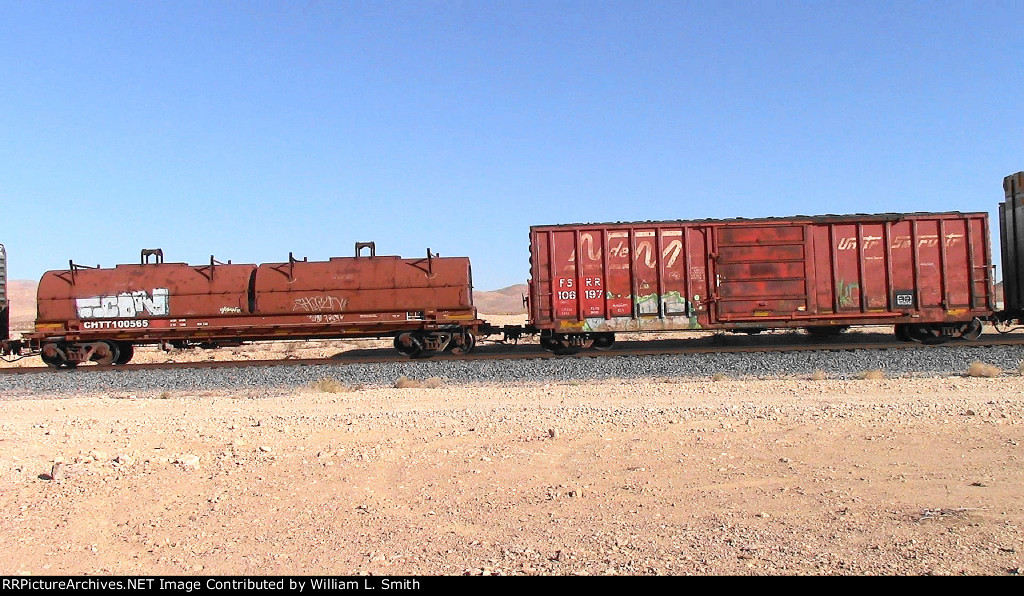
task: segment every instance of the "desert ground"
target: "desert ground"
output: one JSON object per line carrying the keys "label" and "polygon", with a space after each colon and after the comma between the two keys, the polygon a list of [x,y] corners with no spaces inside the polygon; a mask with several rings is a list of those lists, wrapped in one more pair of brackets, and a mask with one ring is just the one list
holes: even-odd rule
{"label": "desert ground", "polygon": [[241,391],[82,395],[38,395],[6,402],[0,442],[0,574],[321,574],[336,575],[883,574],[1018,575],[1024,566],[1024,460],[1024,378],[1009,375],[997,378],[845,380],[729,380],[689,379],[497,386],[363,387],[323,384],[272,394]]}
{"label": "desert ground", "polygon": [[[860,379],[765,378],[715,380],[708,378],[457,384],[444,380],[383,386],[346,385],[341,366],[337,378],[293,389],[30,394],[6,397],[0,439],[0,574],[9,575],[853,575],[1020,575],[1024,570],[1024,380],[1013,370],[994,378],[968,377]],[[245,358],[312,356],[342,349],[327,342],[221,350],[216,357]],[[166,353],[140,352],[142,360],[209,358],[211,353]]]}

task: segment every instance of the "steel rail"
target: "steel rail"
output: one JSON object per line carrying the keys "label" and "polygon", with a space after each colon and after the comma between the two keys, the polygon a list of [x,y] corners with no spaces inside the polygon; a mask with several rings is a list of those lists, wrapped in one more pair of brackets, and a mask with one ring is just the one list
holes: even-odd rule
{"label": "steel rail", "polygon": [[150,369],[189,369],[288,366],[342,366],[350,364],[364,364],[431,361],[599,358],[724,353],[753,353],[917,349],[921,350],[964,347],[1024,346],[1024,335],[982,337],[975,341],[953,340],[943,344],[931,345],[899,341],[882,334],[849,334],[846,341],[823,340],[806,337],[795,341],[782,335],[770,336],[776,343],[766,343],[753,338],[738,336],[719,337],[715,336],[698,339],[666,339],[622,341],[609,350],[585,350],[571,355],[555,355],[544,350],[537,344],[514,345],[495,342],[481,345],[470,355],[457,356],[445,353],[410,359],[389,348],[363,349],[349,350],[328,358],[300,359],[293,358],[246,360],[221,360],[194,362],[141,363],[118,366],[84,365],[77,368],[56,370],[50,367],[0,367],[0,374],[36,374],[41,373],[60,374],[72,370],[84,372],[145,370]]}

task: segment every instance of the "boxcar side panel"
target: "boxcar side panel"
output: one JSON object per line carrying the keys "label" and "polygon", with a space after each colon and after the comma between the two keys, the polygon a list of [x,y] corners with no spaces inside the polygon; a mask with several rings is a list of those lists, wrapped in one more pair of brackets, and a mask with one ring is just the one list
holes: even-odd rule
{"label": "boxcar side panel", "polygon": [[802,217],[783,219],[536,226],[531,229],[531,321],[535,326],[561,333],[715,328],[792,327],[830,325],[958,322],[992,314],[990,255],[986,214],[945,213]]}
{"label": "boxcar side panel", "polygon": [[800,225],[769,225],[724,225],[716,227],[716,252],[717,318],[719,322],[747,321],[765,318],[787,317],[795,313],[805,313],[808,305],[806,228]]}
{"label": "boxcar side panel", "polygon": [[709,298],[708,275],[707,232],[699,227],[668,223],[664,224],[612,224],[581,226],[538,226],[531,229],[531,321],[540,328],[570,331],[593,331],[687,329],[701,327],[707,320],[706,304]]}

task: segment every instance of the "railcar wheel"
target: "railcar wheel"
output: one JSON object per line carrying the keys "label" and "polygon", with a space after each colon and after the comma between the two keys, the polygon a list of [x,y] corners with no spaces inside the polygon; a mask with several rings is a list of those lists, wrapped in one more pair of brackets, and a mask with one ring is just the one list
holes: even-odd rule
{"label": "railcar wheel", "polygon": [[116,365],[125,365],[133,358],[134,352],[134,345],[128,342],[118,342],[119,354],[113,363]]}
{"label": "railcar wheel", "polygon": [[90,359],[100,365],[106,366],[114,364],[120,357],[120,351],[118,342],[110,341],[97,342],[94,352]]}
{"label": "railcar wheel", "polygon": [[562,344],[552,336],[541,335],[539,342],[542,348],[548,351],[554,352]]}
{"label": "railcar wheel", "polygon": [[929,345],[936,345],[944,343],[949,339],[942,335],[941,326],[933,325],[921,324],[923,325],[908,325],[908,335],[914,341]]}
{"label": "railcar wheel", "polygon": [[474,350],[476,341],[474,334],[470,331],[465,331],[461,336],[461,345],[457,345],[451,349],[452,354],[459,356],[468,354]]}
{"label": "railcar wheel", "polygon": [[966,325],[964,330],[961,334],[961,338],[968,341],[975,341],[981,337],[983,330],[983,325],[980,319],[974,318],[971,322]]}
{"label": "railcar wheel", "polygon": [[558,355],[568,355],[578,353],[582,346],[574,345],[569,341],[568,336],[551,334],[547,336],[542,335],[540,338],[540,344],[546,350]]}
{"label": "railcar wheel", "polygon": [[68,357],[67,344],[56,344],[52,343],[44,345],[40,355],[44,363],[53,368],[74,368],[78,366],[78,361],[71,361]]}
{"label": "railcar wheel", "polygon": [[594,336],[592,347],[597,350],[604,351],[610,350],[614,344],[615,338],[614,333],[601,333]]}
{"label": "railcar wheel", "polygon": [[410,357],[415,357],[419,355],[423,352],[424,346],[423,340],[418,333],[412,332],[402,332],[395,337],[394,344],[395,349],[401,353]]}
{"label": "railcar wheel", "polygon": [[49,357],[44,351],[41,355],[43,362],[48,366],[52,368],[59,368],[63,367],[66,363],[66,359],[59,354],[55,354]]}

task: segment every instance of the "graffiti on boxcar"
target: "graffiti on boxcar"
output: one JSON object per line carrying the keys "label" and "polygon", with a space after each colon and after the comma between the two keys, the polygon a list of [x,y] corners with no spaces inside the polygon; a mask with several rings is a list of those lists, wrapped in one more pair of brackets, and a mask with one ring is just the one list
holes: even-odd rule
{"label": "graffiti on boxcar", "polygon": [[332,312],[341,311],[345,309],[347,305],[348,299],[327,295],[312,295],[294,299],[293,311],[316,312]]}
{"label": "graffiti on boxcar", "polygon": [[[654,255],[653,243],[650,241],[640,241],[637,246],[637,252],[635,260],[639,261],[643,255],[643,261],[647,267],[653,268],[657,265]],[[682,244],[681,240],[672,240],[664,249],[662,253],[662,258],[667,259],[665,262],[665,267],[670,268],[674,265],[682,249]]]}
{"label": "graffiti on boxcar", "polygon": [[[592,233],[582,233],[580,237],[580,246],[589,261],[593,262],[602,260],[603,251],[599,244],[596,244]],[[643,261],[649,268],[654,268],[657,263],[654,255],[653,240],[638,240],[636,247],[635,261]],[[683,245],[681,239],[675,239],[668,242],[661,254],[666,268],[672,267],[678,259],[682,251]],[[625,258],[629,256],[630,250],[627,242],[619,238],[615,244],[611,244],[612,234],[609,238],[609,253],[612,257]],[[568,259],[569,264],[576,261],[576,253],[574,248]],[[618,237],[625,236],[625,233],[613,234]]]}
{"label": "graffiti on boxcar", "polygon": [[144,291],[126,292],[118,294],[76,299],[76,309],[78,317],[82,319],[97,318],[118,318],[135,317],[148,315],[157,316],[164,316],[168,315],[169,291],[165,288],[157,288],[150,294]]}
{"label": "graffiti on boxcar", "polygon": [[696,325],[696,317],[692,316],[693,310],[688,300],[678,291],[671,291],[661,295],[654,293],[635,297],[636,312],[640,315],[657,315],[659,302],[662,304],[663,312],[666,316],[691,316],[693,325]]}
{"label": "graffiti on boxcar", "polygon": [[[595,250],[595,242],[592,234],[588,233],[585,233],[580,236],[580,243],[581,247],[585,247],[587,256],[590,261],[595,261],[600,260],[602,253],[600,246]],[[570,261],[575,260],[575,249],[570,257]]]}
{"label": "graffiti on boxcar", "polygon": [[839,302],[840,307],[849,307],[856,306],[856,300],[855,295],[859,295],[859,284],[856,282],[850,282],[848,283],[841,279],[836,282],[836,292]]}
{"label": "graffiti on boxcar", "polygon": [[342,321],[344,315],[338,314],[312,314],[308,316],[308,320],[313,323],[337,323]]}

